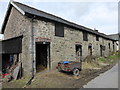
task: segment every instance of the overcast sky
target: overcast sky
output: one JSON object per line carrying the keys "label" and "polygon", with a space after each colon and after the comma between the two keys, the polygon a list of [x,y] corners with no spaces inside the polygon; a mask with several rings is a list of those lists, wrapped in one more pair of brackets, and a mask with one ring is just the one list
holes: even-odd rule
{"label": "overcast sky", "polygon": [[[55,15],[67,20],[92,29],[96,29],[100,32],[107,34],[113,34],[118,33],[118,0],[88,0],[84,1],[80,0],[74,0],[74,3],[73,0],[63,0],[55,2],[55,0],[49,0],[49,3],[48,0],[44,0],[44,2],[39,0],[14,0],[28,5],[44,11]],[[0,28],[1,28],[4,18],[8,5],[9,0],[0,0]],[[0,37],[1,39],[1,34]],[[95,2],[96,1],[98,2]]]}

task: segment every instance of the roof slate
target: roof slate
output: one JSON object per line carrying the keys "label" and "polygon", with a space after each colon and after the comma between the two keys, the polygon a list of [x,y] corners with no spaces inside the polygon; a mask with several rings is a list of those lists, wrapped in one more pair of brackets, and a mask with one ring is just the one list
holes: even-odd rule
{"label": "roof slate", "polygon": [[[89,28],[85,27],[81,25],[76,24],[72,22],[70,22],[59,17],[45,12],[34,8],[21,3],[12,1],[11,3],[10,1],[10,6],[8,7],[12,6],[11,5],[15,7],[16,5],[18,9],[19,7],[20,11],[19,9],[20,12],[22,10],[25,14],[23,15],[27,16],[31,16],[31,18],[34,18],[36,16],[42,18],[43,18],[57,22],[67,25],[71,27],[76,28],[79,30],[83,30],[93,34],[98,35],[107,39],[113,40],[115,40],[109,37],[105,34],[98,32]],[[4,24],[8,23],[7,22],[7,18],[6,20],[7,16],[9,17],[9,15],[6,15],[6,19],[5,17],[6,22],[5,20],[3,24],[2,31],[2,35],[4,32],[5,26],[4,28],[5,25]],[[8,10],[9,11],[9,7]]]}
{"label": "roof slate", "polygon": [[119,40],[120,35],[118,34],[112,34],[107,36],[109,36],[109,37],[115,40]]}

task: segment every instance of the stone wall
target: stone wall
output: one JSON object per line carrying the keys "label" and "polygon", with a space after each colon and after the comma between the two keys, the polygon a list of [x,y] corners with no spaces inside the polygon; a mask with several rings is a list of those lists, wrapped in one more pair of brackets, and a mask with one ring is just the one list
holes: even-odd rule
{"label": "stone wall", "polygon": [[[72,28],[64,27],[64,37],[61,37],[55,36],[55,23],[51,22],[47,22],[39,20],[36,20],[34,24],[35,26],[35,30],[34,34],[36,39],[38,37],[43,38],[47,38],[51,40],[50,43],[50,47],[51,65],[54,70],[55,68],[56,67],[58,62],[64,60],[62,61],[67,60],[77,61],[76,60],[76,54],[75,45],[78,44],[82,45],[82,59],[86,58],[88,55],[88,46],[91,45],[92,45],[92,55],[96,57],[100,57],[100,45],[105,46],[105,52],[103,49],[102,53],[103,51],[103,56],[107,56],[111,54],[113,50],[113,48],[112,41],[104,39],[105,38],[99,37],[99,41],[96,41],[96,35],[90,34],[88,34],[88,41],[83,41],[83,35],[82,31],[76,30]],[[110,44],[110,51],[108,45],[109,41],[111,45]]]}
{"label": "stone wall", "polygon": [[[10,16],[8,20],[4,34],[5,39],[16,37],[22,35],[23,35],[22,43],[22,47],[21,60],[23,65],[24,75],[27,76],[31,76],[32,70],[32,63],[34,59],[34,69],[36,69],[36,48],[35,42],[39,42],[37,40],[37,38],[44,38],[50,41],[50,57],[51,65],[52,69],[56,69],[54,68],[56,67],[58,62],[64,60],[76,61],[76,52],[75,45],[78,44],[82,45],[82,60],[88,56],[88,46],[91,45],[92,45],[92,55],[96,57],[99,57],[100,55],[100,45],[102,45],[106,47],[105,51],[103,51],[103,55],[106,56],[110,55],[112,53],[113,49],[113,45],[111,40],[107,40],[101,37],[99,37],[99,41],[96,41],[96,35],[90,34],[88,34],[88,41],[83,41],[83,35],[82,31],[73,29],[73,28],[68,27],[64,27],[64,37],[61,37],[55,36],[55,23],[53,22],[48,22],[34,19],[33,21],[30,19],[26,17],[25,17],[21,14],[14,8],[12,8]],[[111,46],[109,51],[108,44],[109,43],[111,44]]]}
{"label": "stone wall", "polygon": [[4,39],[6,39],[13,38],[18,36],[23,35],[22,44],[22,53],[20,55],[23,67],[24,76],[31,76],[32,64],[31,66],[32,62],[30,58],[30,41],[29,43],[30,39],[31,25],[31,24],[30,20],[22,15],[22,14],[13,7],[12,9],[9,17],[8,20],[4,33]]}

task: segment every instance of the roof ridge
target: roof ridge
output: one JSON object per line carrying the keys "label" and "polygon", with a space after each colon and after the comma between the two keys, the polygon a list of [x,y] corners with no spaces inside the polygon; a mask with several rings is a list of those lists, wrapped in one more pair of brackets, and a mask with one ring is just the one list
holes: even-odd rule
{"label": "roof ridge", "polygon": [[[34,7],[30,6],[27,5],[13,0],[13,3],[17,3],[29,8],[36,10],[39,12],[41,12],[49,15],[63,20],[72,24],[74,24],[82,27],[90,30],[94,31],[96,31],[92,29],[79,24],[68,20],[64,19],[63,18],[50,13],[46,12],[42,10],[40,10]],[[19,6],[18,5],[18,7],[19,7]]]}
{"label": "roof ridge", "polygon": [[[24,15],[25,15],[29,17],[30,15],[30,18],[35,16],[40,17],[53,21],[57,22],[62,23],[71,27],[76,28],[79,30],[81,30],[94,34],[94,35],[98,35],[107,39],[111,39],[108,37],[109,36],[103,33],[97,32],[96,31],[92,29],[81,25],[74,22],[69,21],[60,17],[47,12],[43,11],[31,6],[29,6],[25,4],[18,2],[19,1],[10,0],[10,4],[12,8],[12,5],[14,7],[21,13]],[[2,33],[4,33],[5,26],[7,22],[7,21],[4,23],[4,26],[2,28]],[[8,15],[4,18],[7,20],[7,19],[6,18],[10,16]]]}

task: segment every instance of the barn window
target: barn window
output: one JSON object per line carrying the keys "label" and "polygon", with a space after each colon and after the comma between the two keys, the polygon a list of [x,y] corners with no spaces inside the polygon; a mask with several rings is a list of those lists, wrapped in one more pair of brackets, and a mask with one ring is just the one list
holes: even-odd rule
{"label": "barn window", "polygon": [[99,41],[99,36],[96,35],[96,41]]}
{"label": "barn window", "polygon": [[87,32],[83,32],[83,41],[88,41],[88,33]]}
{"label": "barn window", "polygon": [[111,42],[114,44],[114,41]]}
{"label": "barn window", "polygon": [[64,37],[64,25],[60,23],[55,23],[55,36]]}

